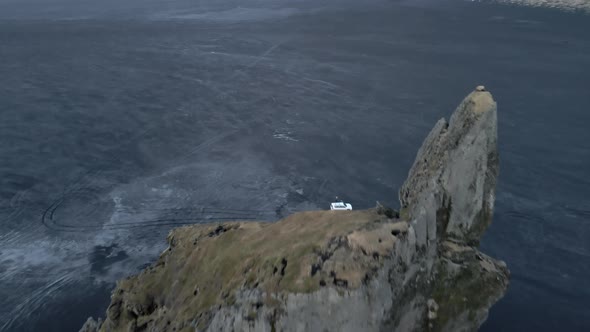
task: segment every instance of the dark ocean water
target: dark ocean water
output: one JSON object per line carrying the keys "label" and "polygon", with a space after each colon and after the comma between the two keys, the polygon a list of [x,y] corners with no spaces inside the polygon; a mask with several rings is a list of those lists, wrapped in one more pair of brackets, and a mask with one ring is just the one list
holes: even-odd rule
{"label": "dark ocean water", "polygon": [[172,227],[188,223],[240,219],[275,220],[293,211],[323,208],[337,194],[359,208],[372,207],[377,199],[397,206],[397,192],[423,139],[439,117],[448,117],[463,97],[478,84],[485,84],[498,100],[501,167],[494,222],[481,243],[486,253],[506,261],[513,274],[509,292],[491,311],[483,331],[590,331],[590,109],[590,15],[458,1],[359,2],[335,1],[144,1],[0,0],[0,331],[76,331],[88,316],[104,316],[115,280],[135,272],[153,261],[165,247],[165,236]]}

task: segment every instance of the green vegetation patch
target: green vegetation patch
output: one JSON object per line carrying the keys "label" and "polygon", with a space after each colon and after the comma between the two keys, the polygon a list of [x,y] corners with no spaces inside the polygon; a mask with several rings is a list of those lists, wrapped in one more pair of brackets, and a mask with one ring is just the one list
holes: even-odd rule
{"label": "green vegetation patch", "polygon": [[[361,211],[326,211],[304,212],[295,214],[275,223],[237,222],[209,225],[188,226],[173,230],[168,237],[170,247],[160,258],[156,264],[139,274],[120,283],[113,296],[114,303],[119,300],[123,303],[120,308],[123,313],[119,328],[123,329],[127,320],[132,320],[139,316],[153,316],[154,326],[163,326],[171,322],[191,322],[200,327],[204,322],[194,321],[195,317],[208,318],[205,312],[219,305],[233,305],[237,289],[259,288],[268,294],[313,292],[320,287],[320,275],[311,273],[312,265],[318,260],[318,255],[332,239],[345,236],[377,219],[385,219],[373,210]],[[186,326],[175,326],[179,330]]]}

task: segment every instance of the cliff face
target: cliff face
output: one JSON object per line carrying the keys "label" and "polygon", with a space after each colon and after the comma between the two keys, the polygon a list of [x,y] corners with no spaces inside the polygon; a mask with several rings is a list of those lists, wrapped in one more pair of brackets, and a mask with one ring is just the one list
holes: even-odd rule
{"label": "cliff face", "polygon": [[498,164],[496,122],[496,105],[490,94],[480,87],[465,98],[448,123],[443,119],[438,122],[423,144],[400,192],[401,209],[399,216],[382,207],[364,211],[319,211],[298,213],[276,223],[231,223],[182,227],[172,231],[168,238],[169,246],[156,263],[136,276],[120,281],[115,290],[104,322],[87,321],[82,331],[251,331],[469,331],[476,330],[486,318],[488,308],[503,295],[508,284],[509,273],[504,263],[486,256],[475,247],[492,218]]}
{"label": "cliff face", "polygon": [[403,215],[414,221],[417,228],[427,227],[425,231],[419,231],[418,245],[444,237],[471,244],[476,244],[486,228],[491,223],[498,167],[496,105],[489,92],[476,90],[464,99],[452,116],[449,122],[444,119],[439,120],[422,145],[407,179],[400,190],[400,199]]}

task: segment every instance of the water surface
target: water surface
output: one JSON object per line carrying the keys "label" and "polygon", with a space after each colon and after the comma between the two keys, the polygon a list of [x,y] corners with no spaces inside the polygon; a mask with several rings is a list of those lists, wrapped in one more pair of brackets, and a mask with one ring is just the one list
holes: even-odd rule
{"label": "water surface", "polygon": [[224,220],[276,220],[293,211],[325,208],[336,194],[360,208],[372,207],[377,200],[397,206],[397,192],[423,139],[439,117],[448,117],[461,99],[477,84],[485,84],[498,100],[501,171],[494,222],[481,243],[485,252],[507,262],[513,274],[508,295],[492,309],[484,331],[581,331],[589,329],[590,220],[590,142],[587,83],[590,72],[590,18],[583,14],[460,1],[362,2],[264,2],[118,1],[102,2],[55,0],[49,2],[0,0],[0,299],[0,331],[76,331],[88,316],[104,316],[115,280],[134,273],[156,259],[165,246],[166,232],[178,225]]}

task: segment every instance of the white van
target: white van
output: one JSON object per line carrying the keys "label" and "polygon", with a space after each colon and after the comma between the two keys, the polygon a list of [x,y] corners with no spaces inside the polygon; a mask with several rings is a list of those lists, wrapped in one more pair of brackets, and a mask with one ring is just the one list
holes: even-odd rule
{"label": "white van", "polygon": [[345,203],[341,201],[339,202],[334,202],[330,204],[330,210],[352,210],[352,205],[348,203]]}

